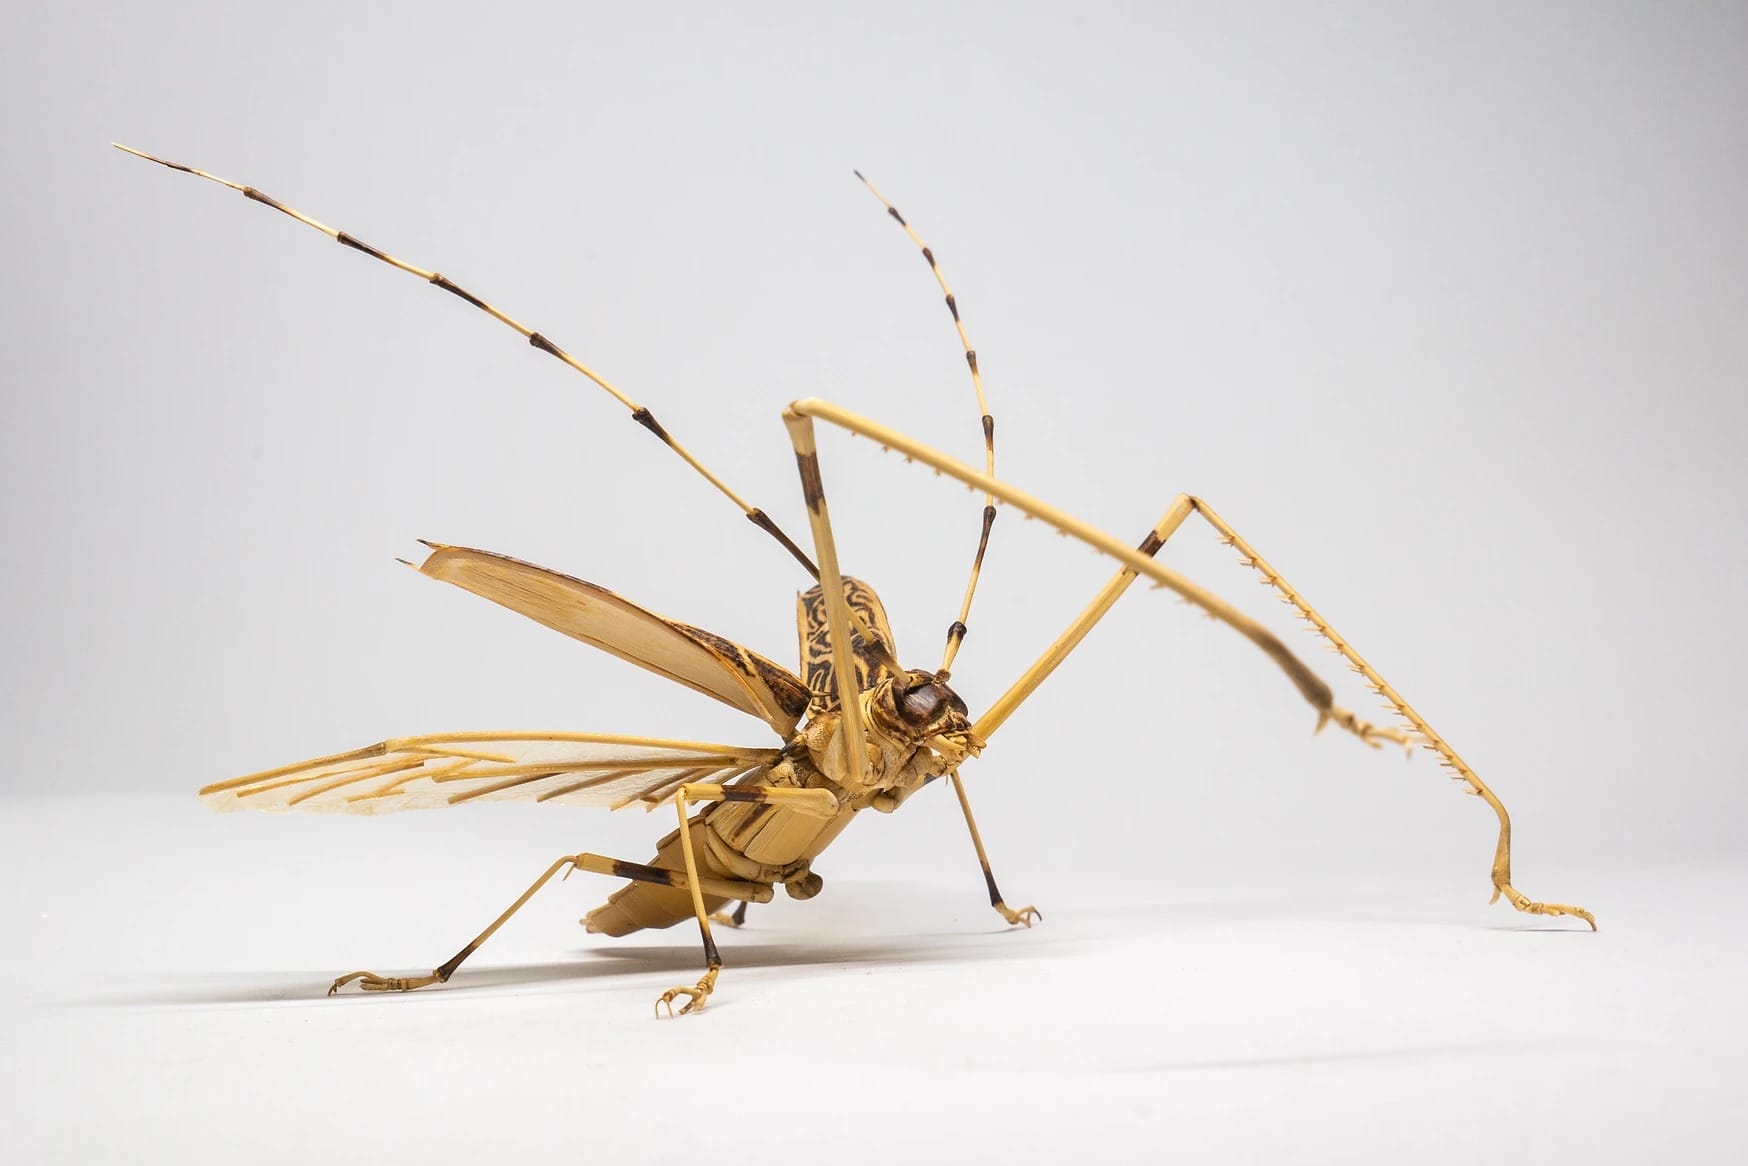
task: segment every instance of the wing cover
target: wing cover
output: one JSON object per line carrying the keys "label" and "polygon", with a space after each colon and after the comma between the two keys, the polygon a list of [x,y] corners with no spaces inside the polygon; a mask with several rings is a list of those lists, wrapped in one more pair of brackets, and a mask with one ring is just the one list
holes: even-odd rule
{"label": "wing cover", "polygon": [[720,636],[662,617],[594,584],[491,552],[429,543],[433,551],[419,570],[425,575],[456,585],[533,619],[537,622],[760,718],[786,739],[807,709],[810,692],[798,678],[776,664]]}
{"label": "wing cover", "polygon": [[721,783],[768,767],[779,755],[778,749],[749,749],[706,743],[599,734],[482,732],[442,734],[392,739],[352,751],[216,783],[201,790],[200,797],[215,809],[311,810],[368,813],[449,806],[476,800],[546,802],[619,808],[637,803],[650,810],[667,802],[682,783]]}

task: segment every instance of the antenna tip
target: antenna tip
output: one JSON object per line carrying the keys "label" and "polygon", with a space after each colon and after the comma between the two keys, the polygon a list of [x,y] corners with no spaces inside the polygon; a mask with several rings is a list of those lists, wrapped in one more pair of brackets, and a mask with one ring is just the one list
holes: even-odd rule
{"label": "antenna tip", "polygon": [[859,169],[853,169],[853,174],[860,180],[864,182],[868,181]]}
{"label": "antenna tip", "polygon": [[116,149],[135,157],[169,166],[176,169],[187,169],[179,165],[167,162],[162,159],[138,149],[119,142],[111,141],[111,146]]}

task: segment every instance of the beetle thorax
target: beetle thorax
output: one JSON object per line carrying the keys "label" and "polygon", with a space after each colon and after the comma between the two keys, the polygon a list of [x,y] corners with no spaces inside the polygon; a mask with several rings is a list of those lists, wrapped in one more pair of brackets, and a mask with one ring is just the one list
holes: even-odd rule
{"label": "beetle thorax", "polygon": [[819,714],[802,729],[800,735],[820,773],[852,795],[895,789],[911,789],[957,765],[974,748],[965,704],[940,677],[931,672],[909,671],[899,676],[884,678],[859,694],[868,764],[866,782],[858,783],[845,760],[842,741],[842,715],[835,709]]}

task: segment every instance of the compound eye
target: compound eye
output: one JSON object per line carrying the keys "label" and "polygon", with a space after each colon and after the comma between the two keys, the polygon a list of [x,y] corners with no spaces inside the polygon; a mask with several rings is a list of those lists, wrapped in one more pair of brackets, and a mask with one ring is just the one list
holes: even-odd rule
{"label": "compound eye", "polygon": [[934,683],[925,683],[904,692],[900,704],[902,712],[906,719],[915,723],[925,723],[935,716],[943,702],[944,695],[940,686]]}

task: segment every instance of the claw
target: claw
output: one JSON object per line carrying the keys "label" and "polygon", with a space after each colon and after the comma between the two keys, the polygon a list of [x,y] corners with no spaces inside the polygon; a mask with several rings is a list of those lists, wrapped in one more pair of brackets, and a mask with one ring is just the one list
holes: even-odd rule
{"label": "claw", "polygon": [[443,982],[448,977],[435,973],[418,977],[384,977],[368,971],[359,971],[337,978],[330,986],[327,993],[330,997],[336,995],[340,989],[349,983],[357,981],[362,991],[394,991],[398,992],[411,991],[431,984]]}
{"label": "claw", "polygon": [[1029,928],[1036,922],[1041,922],[1043,918],[1042,913],[1034,906],[1029,905],[1017,910],[1008,907],[1004,904],[996,904],[998,911],[1010,925],[1022,925]]}
{"label": "claw", "polygon": [[1496,902],[1502,893],[1516,910],[1531,914],[1555,916],[1573,916],[1584,920],[1594,933],[1598,928],[1593,914],[1584,908],[1570,905],[1538,902],[1529,899],[1508,883],[1496,884],[1491,902]]}
{"label": "claw", "polygon": [[670,1018],[676,1015],[673,1009],[673,1001],[683,995],[690,998],[687,1004],[680,1009],[678,1015],[683,1015],[703,1009],[706,1000],[713,990],[719,969],[714,967],[709,969],[703,978],[694,987],[680,986],[668,990],[659,997],[655,1005],[655,1015],[660,1019],[662,1007],[666,1007]]}

